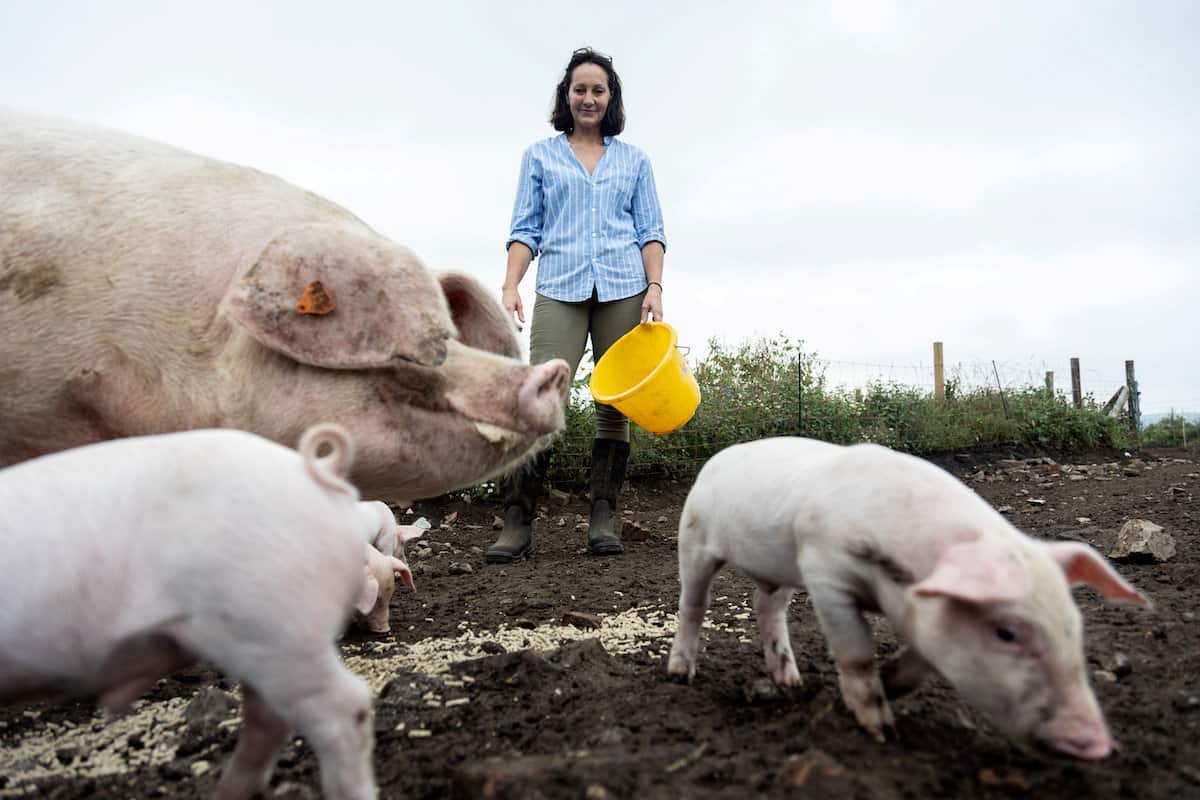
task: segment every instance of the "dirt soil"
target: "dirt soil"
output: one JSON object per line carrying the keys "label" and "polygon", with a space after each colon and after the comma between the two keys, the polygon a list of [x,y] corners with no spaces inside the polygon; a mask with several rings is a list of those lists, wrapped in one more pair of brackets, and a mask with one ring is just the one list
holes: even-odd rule
{"label": "dirt soil", "polygon": [[[764,680],[748,579],[728,569],[717,578],[698,675],[691,686],[668,681],[664,669],[677,597],[675,530],[688,482],[634,482],[624,497],[625,518],[641,526],[648,538],[628,543],[625,555],[601,560],[585,555],[584,498],[556,491],[542,503],[533,558],[505,567],[483,566],[482,551],[494,538],[495,504],[444,499],[414,508],[434,524],[425,547],[408,546],[419,592],[395,595],[389,636],[347,635],[342,654],[377,689],[375,766],[383,798],[502,798],[995,797],[1179,798],[1200,796],[1200,450],[1124,454],[964,453],[934,458],[1035,536],[1086,541],[1108,553],[1122,524],[1131,517],[1152,520],[1174,537],[1178,552],[1167,563],[1119,563],[1121,572],[1154,599],[1154,611],[1108,604],[1088,588],[1075,591],[1086,622],[1086,651],[1093,684],[1121,750],[1101,764],[1078,762],[1004,739],[938,680],[895,705],[899,740],[878,745],[858,729],[839,697],[835,674],[806,595],[799,591],[790,611],[790,628],[805,686],[785,695]],[[125,716],[110,719],[89,701],[0,708],[0,797],[207,797],[237,738],[237,686],[200,665],[164,680]],[[315,798],[317,763],[302,739],[285,745],[268,797]],[[881,657],[896,648],[895,641],[882,621],[878,627]]]}

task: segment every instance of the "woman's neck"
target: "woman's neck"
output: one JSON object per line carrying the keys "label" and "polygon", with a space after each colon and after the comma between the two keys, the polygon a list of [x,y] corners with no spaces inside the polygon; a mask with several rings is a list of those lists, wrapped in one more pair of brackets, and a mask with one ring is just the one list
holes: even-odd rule
{"label": "woman's neck", "polygon": [[581,128],[577,126],[571,132],[567,134],[568,141],[574,145],[602,145],[604,138],[599,127],[589,128]]}

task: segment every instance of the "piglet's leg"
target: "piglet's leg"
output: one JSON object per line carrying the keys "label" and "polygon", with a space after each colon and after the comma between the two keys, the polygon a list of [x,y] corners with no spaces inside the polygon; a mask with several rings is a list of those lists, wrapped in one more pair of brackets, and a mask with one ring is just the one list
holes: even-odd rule
{"label": "piglet's leg", "polygon": [[794,658],[787,626],[787,611],[794,589],[787,587],[775,586],[756,581],[757,588],[754,600],[755,612],[763,647],[767,672],[776,684],[782,686],[798,686],[802,683]]}
{"label": "piglet's leg", "polygon": [[303,680],[277,683],[273,695],[263,691],[274,707],[294,725],[313,748],[319,760],[323,797],[340,800],[374,800],[377,796],[372,767],[373,730],[372,695],[366,684],[340,662],[335,650],[331,648],[315,661],[304,664]]}
{"label": "piglet's leg", "polygon": [[869,627],[863,617],[853,596],[841,588],[822,583],[810,584],[809,589],[819,620],[838,670],[840,687],[844,701],[859,723],[877,742],[886,742],[885,729],[894,729],[894,719],[874,662],[875,645]]}
{"label": "piglet's leg", "polygon": [[690,681],[695,675],[700,629],[710,601],[710,585],[715,574],[725,563],[712,557],[700,548],[690,553],[680,554],[680,573],[681,591],[679,603],[678,625],[668,662],[668,674],[682,676]]}
{"label": "piglet's leg", "polygon": [[290,729],[288,723],[273,711],[256,691],[248,685],[243,685],[243,725],[235,752],[224,770],[215,793],[216,800],[238,800],[249,797],[266,789],[275,765],[278,750],[288,736]]}

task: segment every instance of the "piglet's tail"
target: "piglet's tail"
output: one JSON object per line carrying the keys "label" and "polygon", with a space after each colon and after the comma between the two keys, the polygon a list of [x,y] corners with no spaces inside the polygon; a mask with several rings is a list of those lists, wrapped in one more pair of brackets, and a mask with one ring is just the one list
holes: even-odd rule
{"label": "piglet's tail", "polygon": [[[298,449],[308,473],[317,484],[331,491],[347,495],[356,501],[359,496],[357,489],[346,480],[355,455],[353,440],[343,427],[334,423],[321,423],[308,428],[301,437]],[[318,458],[318,453],[322,446],[328,446],[329,453]]]}

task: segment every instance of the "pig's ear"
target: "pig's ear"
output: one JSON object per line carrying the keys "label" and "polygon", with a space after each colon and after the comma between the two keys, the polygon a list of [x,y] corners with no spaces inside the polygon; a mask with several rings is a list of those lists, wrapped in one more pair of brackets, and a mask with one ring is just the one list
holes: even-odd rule
{"label": "pig's ear", "polygon": [[506,315],[496,296],[474,278],[463,274],[450,272],[438,276],[461,342],[471,347],[513,358],[522,358],[513,323]]}
{"label": "pig's ear", "polygon": [[359,594],[355,602],[355,609],[360,613],[365,615],[371,612],[377,600],[379,589],[379,585],[377,580],[370,572],[367,567]]}
{"label": "pig's ear", "polygon": [[310,226],[287,230],[268,244],[255,263],[232,287],[222,302],[222,311],[261,344],[306,365],[335,369],[385,367],[401,360],[436,367],[446,358],[446,343],[452,332],[448,307],[440,285],[409,251],[383,239],[332,226]]}
{"label": "pig's ear", "polygon": [[425,529],[416,526],[406,525],[397,525],[396,530],[397,537],[401,543],[406,543],[423,535]]}
{"label": "pig's ear", "polygon": [[912,588],[916,594],[925,597],[941,596],[973,603],[984,604],[1016,600],[1027,595],[1031,589],[1031,579],[1019,554],[1001,544],[984,541],[974,541],[951,546],[944,551],[930,574]]}
{"label": "pig's ear", "polygon": [[398,575],[406,586],[411,590],[415,591],[415,587],[411,571],[408,565],[403,560],[392,557],[392,570]]}
{"label": "pig's ear", "polygon": [[1151,601],[1123,579],[1101,555],[1088,545],[1074,542],[1051,542],[1045,544],[1051,555],[1062,568],[1068,583],[1072,586],[1086,584],[1110,599],[1133,602],[1145,606],[1152,606]]}

